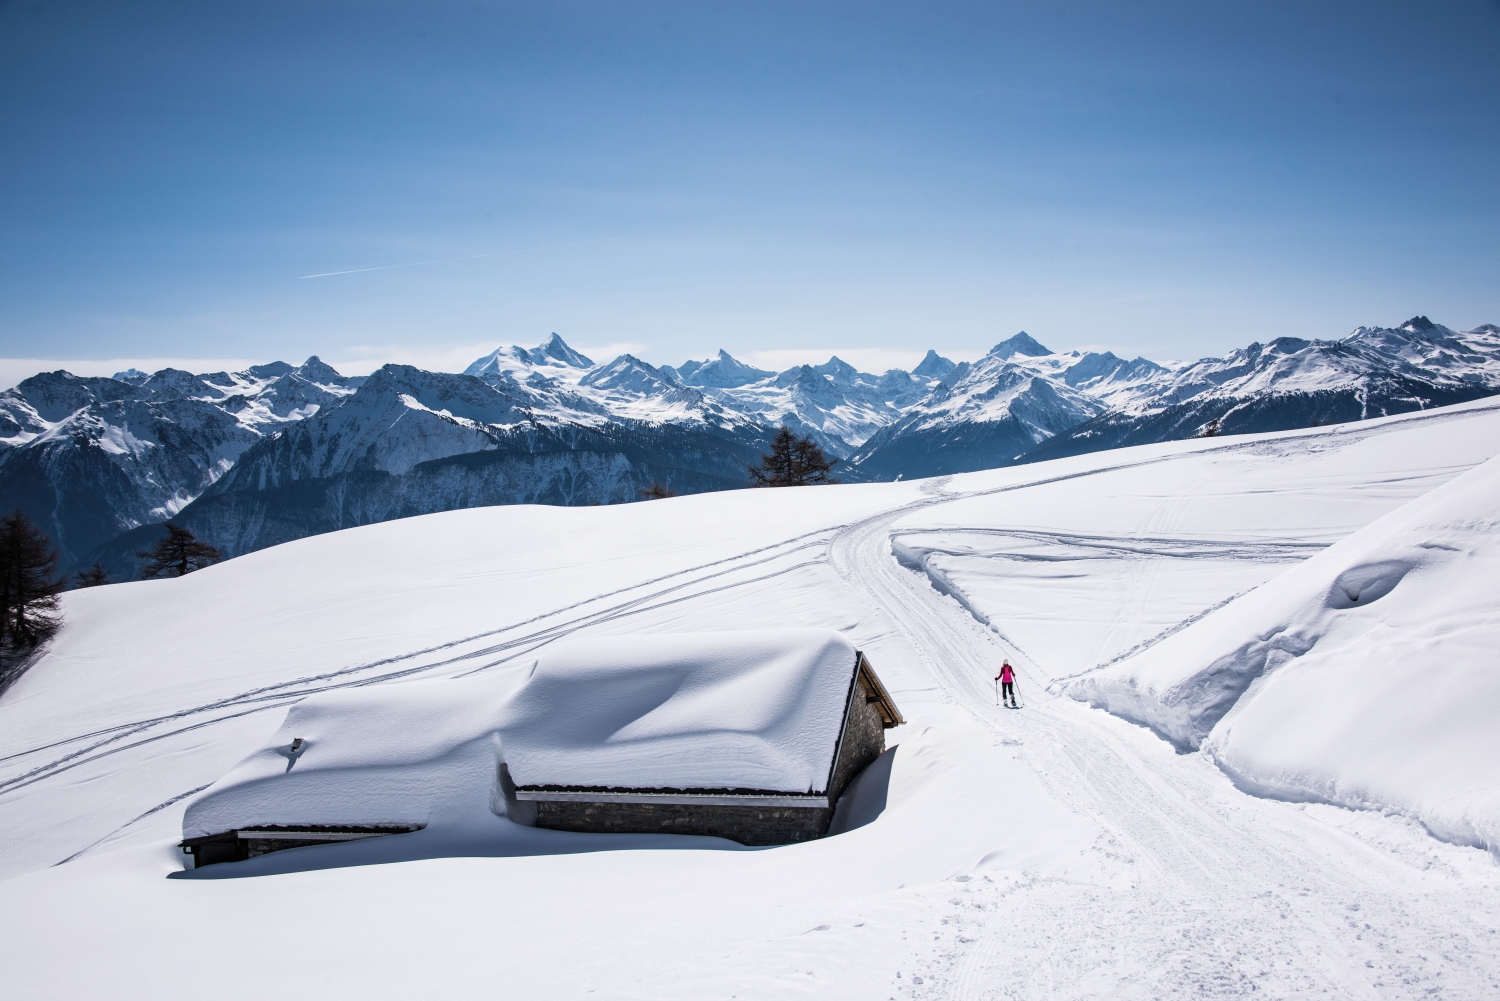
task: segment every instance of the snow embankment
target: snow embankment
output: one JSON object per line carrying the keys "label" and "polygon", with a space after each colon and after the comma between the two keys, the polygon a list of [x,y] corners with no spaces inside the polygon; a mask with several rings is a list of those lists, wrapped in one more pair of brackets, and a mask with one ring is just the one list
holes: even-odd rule
{"label": "snow embankment", "polygon": [[1415,818],[1442,839],[1496,850],[1500,843],[1500,678],[1494,655],[1500,641],[1500,464],[1497,457],[1363,528],[1334,546],[1143,652],[1066,684],[1067,694],[1148,726],[1184,750],[1200,748],[1247,791],[1273,797],[1397,812]]}
{"label": "snow embankment", "polygon": [[466,826],[507,813],[500,766],[519,784],[628,788],[747,789],[800,793],[825,790],[856,665],[856,650],[839,632],[823,629],[769,629],[756,631],[576,639],[548,648],[519,687],[514,674],[403,683],[315,695],[293,705],[279,731],[186,809],[184,837],[199,837],[255,825]]}

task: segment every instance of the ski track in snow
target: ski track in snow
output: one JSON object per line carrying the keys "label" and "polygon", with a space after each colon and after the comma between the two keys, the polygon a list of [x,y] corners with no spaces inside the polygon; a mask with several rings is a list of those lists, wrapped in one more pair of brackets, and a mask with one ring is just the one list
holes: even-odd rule
{"label": "ski track in snow", "polygon": [[[889,557],[891,526],[922,503],[867,519],[836,537],[830,551],[838,573],[909,640],[952,701],[966,709],[1008,743],[1019,740],[1030,763],[1059,799],[1111,832],[1093,851],[1108,878],[1088,883],[1035,877],[1006,885],[967,883],[993,887],[986,902],[956,900],[955,918],[967,930],[941,970],[929,970],[910,997],[1007,998],[1326,996],[1356,998],[1415,996],[1474,998],[1500,995],[1495,936],[1476,924],[1469,935],[1454,932],[1450,909],[1494,911],[1486,900],[1498,881],[1478,886],[1422,871],[1296,814],[1295,805],[1226,795],[1226,779],[1199,755],[1143,758],[1140,747],[1156,741],[1113,717],[1044,691],[1022,653],[976,622],[962,606]],[[1030,702],[1021,712],[996,709],[989,671],[1004,656],[1014,661]],[[1440,889],[1444,900],[1436,907],[1424,907],[1426,895]]]}
{"label": "ski track in snow", "polygon": [[[134,721],[6,755],[0,761],[21,763],[26,769],[0,780],[0,794],[20,789],[71,768],[164,739],[254,713],[285,707],[311,694],[342,688],[360,687],[429,674],[440,676],[441,669],[459,667],[452,677],[473,674],[512,661],[576,631],[728,589],[761,583],[825,560],[823,556],[786,563],[786,558],[826,547],[828,529],[668,575],[562,607],[502,628],[401,655],[262,687],[163,716]],[[778,562],[784,563],[759,575],[692,590],[685,589]],[[541,624],[611,598],[622,598],[619,602],[547,625]],[[47,762],[26,765],[27,760],[49,751],[62,752]],[[541,627],[498,642],[485,642],[530,626]],[[496,658],[476,666],[470,662],[499,654]],[[379,670],[410,661],[419,663],[384,671]],[[186,723],[190,718],[210,714],[213,718]]]}
{"label": "ski track in snow", "polygon": [[[755,585],[818,564],[830,565],[874,615],[909,642],[945,695],[1028,763],[1056,799],[1104,831],[1080,862],[1089,880],[1015,872],[956,878],[911,905],[940,911],[912,927],[937,929],[922,970],[892,983],[892,996],[917,999],[1298,997],[1475,999],[1500,996],[1499,877],[1478,867],[1455,870],[1449,848],[1366,828],[1349,812],[1254,799],[1238,792],[1201,754],[1177,756],[1144,730],[1045,690],[1028,656],[923,576],[895,560],[891,526],[914,510],[1177,459],[1171,454],[974,491],[947,493],[947,477],[924,486],[924,498],[848,525],[832,526],[575,602],[503,627],[392,657],[264,686],[165,715],[125,723],[13,753],[0,760],[11,772],[0,779],[0,797],[51,780],[72,768],[251,714],[278,709],[312,693],[421,676],[459,676],[512,662],[561,637],[722,591]],[[1052,536],[1064,545],[1131,549],[1156,556],[1222,546],[1254,560],[1257,546],[1175,537],[1167,509],[1128,541],[1099,536]],[[1025,709],[1003,713],[995,707],[990,671],[1003,655],[1016,663]],[[192,788],[89,843],[58,847],[64,863],[200,790]],[[1295,449],[1317,444],[1291,437],[1196,450]],[[1269,558],[1291,555],[1284,546],[1264,549]],[[1345,439],[1381,432],[1373,428],[1347,431]]]}

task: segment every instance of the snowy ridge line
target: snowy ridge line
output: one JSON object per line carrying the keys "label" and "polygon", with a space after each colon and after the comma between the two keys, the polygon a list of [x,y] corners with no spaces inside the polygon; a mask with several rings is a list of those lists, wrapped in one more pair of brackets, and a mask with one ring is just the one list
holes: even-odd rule
{"label": "snowy ridge line", "polygon": [[[857,531],[884,523],[888,526],[905,515],[924,508],[970,498],[989,496],[1130,469],[1170,462],[1184,456],[1251,450],[1269,445],[1298,446],[1312,439],[1325,439],[1333,435],[1353,435],[1352,440],[1360,440],[1369,435],[1384,433],[1388,429],[1411,420],[1458,419],[1462,414],[1419,413],[1415,415],[1400,415],[1386,419],[1376,426],[1350,430],[1307,429],[1299,433],[1275,432],[1269,438],[1257,436],[1252,440],[1229,442],[1183,452],[1177,452],[1008,484],[997,487],[952,493],[941,492],[843,528],[830,544],[831,551]],[[923,576],[931,589],[948,596],[966,612],[969,621],[982,625],[985,633],[1002,642],[1019,657],[1035,665],[1035,660],[991,622],[978,620],[965,602],[937,586],[924,569]],[[902,533],[888,535],[891,555],[895,556],[894,546]],[[852,572],[841,569],[840,574],[853,583]],[[1492,404],[1475,410],[1500,409],[1500,404]],[[933,663],[935,672],[945,670]],[[1022,670],[1019,665],[1014,665],[1020,677]],[[921,645],[916,647],[928,659]],[[892,561],[900,565],[899,557]]]}
{"label": "snowy ridge line", "polygon": [[[71,768],[161,739],[256,712],[279,708],[321,691],[360,687],[406,678],[532,643],[527,650],[516,652],[458,677],[489,669],[582,628],[696,597],[769,579],[825,560],[806,561],[772,574],[651,605],[642,604],[690,586],[767,563],[823,543],[814,540],[748,563],[741,563],[563,623],[509,641],[434,662],[340,683],[287,690],[387,665],[516,629],[614,595],[761,553],[826,532],[826,528],[779,543],[610,592],[496,630],[411,653],[257,689],[164,716],[124,724],[9,755],[6,761],[98,736],[105,738],[0,782],[0,792],[14,791]],[[253,707],[119,746],[111,746],[163,724],[204,713],[244,706]]]}
{"label": "snowy ridge line", "polygon": [[891,550],[898,563],[924,576],[932,588],[956,602],[974,619],[1000,636],[1009,645],[1016,646],[1013,641],[1003,635],[986,614],[977,608],[964,593],[941,569],[931,566],[929,560],[935,551],[927,551],[919,555],[913,552],[901,543],[902,536],[891,535]]}
{"label": "snowy ridge line", "polygon": [[[917,502],[864,520],[842,533],[832,546],[834,564],[848,585],[865,593],[871,604],[904,634],[927,665],[946,698],[991,726],[988,717],[973,707],[989,697],[988,686],[978,687],[978,674],[955,674],[954,663],[975,661],[974,647],[958,651],[946,631],[921,628],[922,624],[910,614],[892,614],[892,610],[942,597],[928,577],[906,570],[889,549],[881,553],[874,540],[882,534],[890,541],[889,525],[912,511],[998,491],[988,490],[941,496]],[[1034,663],[1030,656],[991,627],[982,626],[965,608],[958,606],[967,629],[985,636],[991,644],[1002,639],[1018,658]],[[1019,677],[1023,673],[1020,665],[1015,665]],[[922,580],[922,589],[917,589],[915,581]]]}

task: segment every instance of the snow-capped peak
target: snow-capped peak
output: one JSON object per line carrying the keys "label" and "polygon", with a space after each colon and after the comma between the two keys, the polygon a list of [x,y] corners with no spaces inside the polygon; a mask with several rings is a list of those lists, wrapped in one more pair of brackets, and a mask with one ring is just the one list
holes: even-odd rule
{"label": "snow-capped peak", "polygon": [[674,375],[650,365],[630,354],[622,354],[607,364],[596,367],[580,380],[580,386],[604,390],[620,391],[637,395],[686,394],[697,397],[702,395],[683,386]]}
{"label": "snow-capped peak", "polygon": [[553,361],[570,367],[584,369],[593,367],[593,361],[572,348],[554,331],[547,342],[535,349],[530,353],[533,364],[543,365]]}
{"label": "snow-capped peak", "polygon": [[716,358],[708,361],[687,361],[675,369],[677,376],[686,385],[717,388],[735,388],[764,380],[774,375],[771,371],[759,369],[735,359],[727,351],[720,349]]}
{"label": "snow-capped peak", "polygon": [[571,348],[555,331],[548,341],[530,350],[515,344],[499,348],[469,365],[462,374],[484,377],[508,373],[518,381],[524,381],[537,369],[545,369],[549,375],[568,377],[570,371],[573,377],[593,367],[592,360]]}
{"label": "snow-capped peak", "polygon": [[945,376],[954,369],[956,363],[945,357],[938,355],[935,350],[929,349],[925,357],[912,371],[913,375],[935,379],[939,379]]}
{"label": "snow-capped peak", "polygon": [[1023,330],[1017,334],[999,343],[992,348],[989,354],[1001,359],[1009,359],[1016,355],[1036,357],[1051,355],[1052,351],[1042,345]]}

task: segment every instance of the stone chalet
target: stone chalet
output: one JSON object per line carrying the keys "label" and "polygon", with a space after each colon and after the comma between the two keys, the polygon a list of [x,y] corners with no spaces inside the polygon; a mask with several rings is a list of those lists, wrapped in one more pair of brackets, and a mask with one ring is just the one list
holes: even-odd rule
{"label": "stone chalet", "polygon": [[691,834],[721,837],[751,846],[782,845],[821,838],[827,834],[837,801],[851,781],[885,751],[884,730],[906,722],[862,651],[854,651],[851,675],[826,780],[818,791],[794,792],[748,788],[642,788],[540,784],[516,785],[507,772],[502,776],[508,798],[515,802],[511,818],[543,828],[582,832]]}
{"label": "stone chalet", "polygon": [[514,674],[317,694],[291,707],[281,731],[189,805],[184,817],[182,849],[194,866],[249,859],[275,851],[418,831],[442,817],[463,814],[557,831],[715,836],[751,846],[791,844],[827,836],[840,795],[885,749],[884,731],[905,721],[866,656],[837,631],[826,629],[763,629],[751,631],[563,639],[545,649],[518,688]]}

